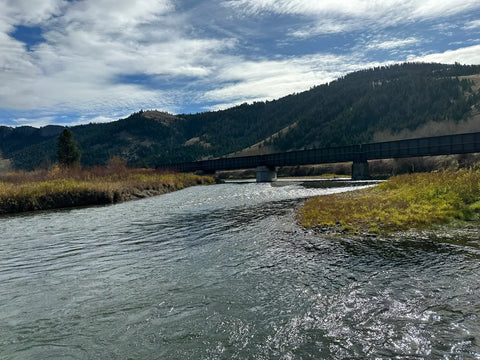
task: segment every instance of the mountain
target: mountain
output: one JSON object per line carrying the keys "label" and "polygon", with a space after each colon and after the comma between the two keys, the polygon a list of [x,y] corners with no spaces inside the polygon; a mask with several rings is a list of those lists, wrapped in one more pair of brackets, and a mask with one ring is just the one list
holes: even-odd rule
{"label": "mountain", "polygon": [[[467,120],[479,109],[480,97],[478,90],[478,83],[468,78],[479,72],[479,67],[450,66],[430,64],[404,64],[391,67],[353,73],[326,86],[317,87],[309,92],[310,102],[306,105],[310,111],[297,121],[296,126],[285,134],[272,140],[273,145],[280,150],[317,146],[321,147],[363,143],[380,140],[377,134],[382,133],[396,134],[408,130],[412,137],[422,136],[416,132],[422,125],[446,122],[457,124]],[[480,131],[480,124],[477,124],[478,131]]]}
{"label": "mountain", "polygon": [[[480,131],[480,66],[471,66],[435,64],[405,63],[355,72],[324,85],[317,86],[307,91],[287,96],[277,100],[240,105],[226,110],[193,114],[173,115],[154,110],[137,112],[125,119],[103,124],[91,124],[71,127],[82,151],[82,164],[87,165],[104,164],[113,156],[117,155],[125,158],[131,166],[154,166],[158,164],[237,154],[250,154],[329,146],[344,145],[412,137],[474,131]],[[4,158],[10,159],[17,168],[32,169],[40,165],[47,166],[56,161],[56,140],[63,127],[48,126],[40,129],[29,127],[0,127],[0,151]]]}

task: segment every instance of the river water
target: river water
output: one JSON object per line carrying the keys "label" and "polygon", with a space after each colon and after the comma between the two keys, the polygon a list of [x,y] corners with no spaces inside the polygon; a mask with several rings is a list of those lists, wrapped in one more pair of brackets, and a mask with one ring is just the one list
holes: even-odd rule
{"label": "river water", "polygon": [[228,183],[220,185],[190,188],[162,196],[110,206],[46,212],[0,218],[0,359],[393,359],[480,359],[480,252],[476,247],[410,239],[387,241],[376,239],[326,239],[300,228],[294,221],[295,209],[305,197],[343,190],[336,188],[307,188],[297,184]]}

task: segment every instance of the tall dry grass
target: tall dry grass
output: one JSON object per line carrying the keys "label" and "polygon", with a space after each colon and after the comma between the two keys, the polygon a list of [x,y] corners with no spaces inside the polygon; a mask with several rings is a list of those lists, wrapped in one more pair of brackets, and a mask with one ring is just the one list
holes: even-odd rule
{"label": "tall dry grass", "polygon": [[214,183],[214,179],[210,177],[205,177],[189,174],[159,172],[152,169],[129,169],[123,166],[95,167],[87,170],[76,168],[67,169],[56,166],[49,170],[41,170],[30,172],[14,172],[0,175],[0,214],[66,207],[113,203],[126,200],[164,193],[199,184],[209,184]]}

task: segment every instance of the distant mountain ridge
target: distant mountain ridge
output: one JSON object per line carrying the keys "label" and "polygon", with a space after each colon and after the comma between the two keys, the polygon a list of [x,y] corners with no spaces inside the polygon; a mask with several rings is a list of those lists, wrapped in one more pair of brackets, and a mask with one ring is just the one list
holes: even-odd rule
{"label": "distant mountain ridge", "polygon": [[[222,111],[174,115],[154,110],[137,112],[124,119],[108,123],[83,125],[71,127],[82,151],[82,163],[87,166],[104,164],[113,156],[120,156],[126,159],[130,165],[152,167],[160,163],[188,161],[231,154],[249,154],[362,143],[445,133],[480,131],[480,66],[407,63],[354,72],[331,82],[297,94],[293,94],[274,101],[259,102],[244,104]],[[56,161],[56,140],[63,127],[51,125],[40,129],[29,127],[0,127],[0,151],[3,157],[10,160],[16,168],[31,169],[41,166],[48,166]]]}

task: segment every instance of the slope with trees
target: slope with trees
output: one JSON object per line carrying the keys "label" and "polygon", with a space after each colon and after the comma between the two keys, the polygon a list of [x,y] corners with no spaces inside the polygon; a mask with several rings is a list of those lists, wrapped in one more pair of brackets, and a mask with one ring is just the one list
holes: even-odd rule
{"label": "slope with trees", "polygon": [[[388,134],[393,137],[407,131],[412,137],[420,129],[432,124],[448,123],[458,125],[469,119],[471,131],[480,131],[480,124],[477,116],[480,110],[479,86],[471,80],[473,75],[479,79],[480,66],[406,63],[353,72],[328,84],[318,86],[304,92],[287,96],[277,100],[244,104],[220,111],[191,114],[172,115],[156,111],[141,111],[121,120],[104,124],[91,124],[70,127],[82,150],[82,165],[104,164],[113,156],[119,156],[125,159],[129,165],[153,167],[157,164],[223,156],[258,144],[266,146],[273,151],[284,151],[296,149],[363,143],[378,140],[378,134]],[[0,127],[0,152],[18,168],[30,169],[41,164],[47,165],[56,162],[56,138],[60,132],[57,128],[37,129],[26,127],[14,128]]]}

